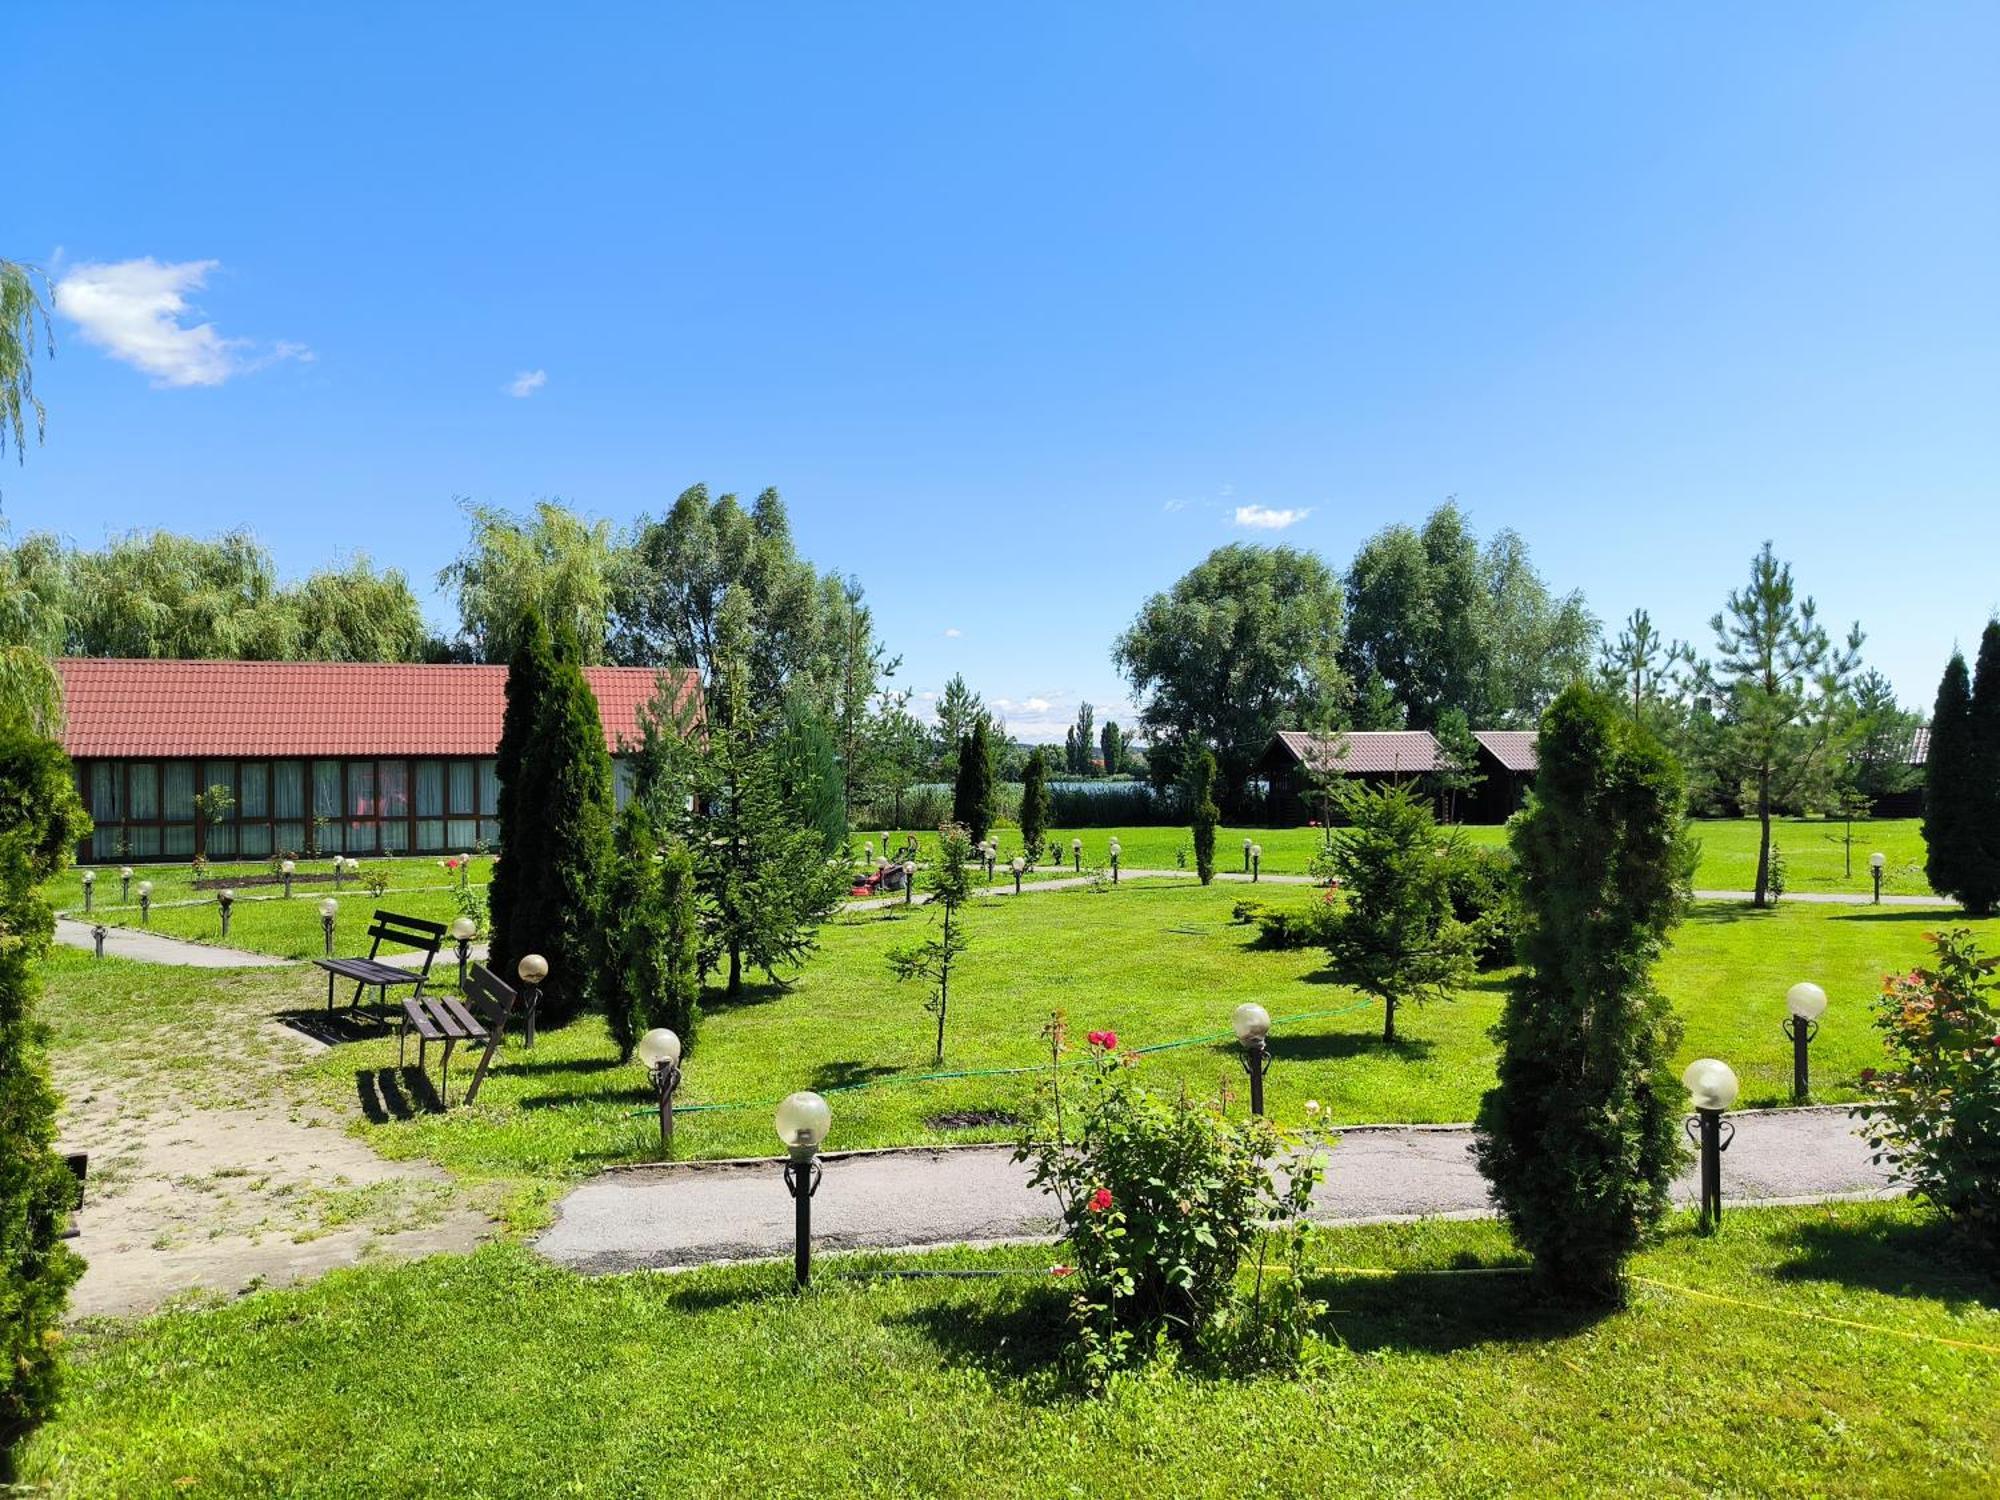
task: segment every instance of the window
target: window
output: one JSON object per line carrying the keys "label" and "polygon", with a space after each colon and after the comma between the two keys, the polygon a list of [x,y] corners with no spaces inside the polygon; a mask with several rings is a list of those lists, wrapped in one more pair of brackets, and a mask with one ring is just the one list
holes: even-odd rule
{"label": "window", "polygon": [[[192,761],[170,761],[165,764],[164,793],[162,801],[164,819],[169,822],[190,822],[194,821],[195,767]],[[191,841],[188,852],[192,852]]]}
{"label": "window", "polygon": [[478,762],[478,812],[489,817],[497,813],[498,784],[497,773],[497,760],[487,759]]}
{"label": "window", "polygon": [[375,763],[371,761],[349,761],[346,768],[347,790],[347,813],[351,819],[371,818],[376,814],[375,777]]}
{"label": "window", "polygon": [[450,853],[469,853],[477,840],[477,822],[470,818],[454,818],[448,822]]}
{"label": "window", "polygon": [[337,818],[343,816],[342,793],[342,763],[336,760],[322,760],[313,762],[311,812],[314,817]]}
{"label": "window", "polygon": [[238,798],[238,813],[241,820],[248,821],[268,819],[271,815],[269,792],[269,765],[264,762],[243,762],[240,768]]}
{"label": "window", "polygon": [[123,766],[114,762],[96,761],[90,765],[90,794],[89,809],[95,821],[100,824],[124,821],[125,813],[123,803]]}
{"label": "window", "polygon": [[[278,818],[288,820],[303,820],[306,815],[303,764],[298,761],[280,761],[273,765],[273,787],[272,810]],[[287,847],[297,849],[296,835]]]}
{"label": "window", "polygon": [[129,768],[129,820],[136,823],[156,822],[160,816],[159,766],[153,762],[132,762]]}
{"label": "window", "polygon": [[[444,802],[445,782],[443,761],[425,760],[416,763],[415,791],[415,811],[419,818],[440,818],[445,810]],[[438,847],[435,843],[425,847]]]}
{"label": "window", "polygon": [[381,762],[378,775],[378,788],[381,814],[384,818],[403,819],[409,815],[408,779],[408,763],[400,760]]}
{"label": "window", "polygon": [[448,812],[470,814],[476,810],[475,795],[475,782],[476,768],[473,762],[460,760],[449,763],[449,776],[450,796]]}

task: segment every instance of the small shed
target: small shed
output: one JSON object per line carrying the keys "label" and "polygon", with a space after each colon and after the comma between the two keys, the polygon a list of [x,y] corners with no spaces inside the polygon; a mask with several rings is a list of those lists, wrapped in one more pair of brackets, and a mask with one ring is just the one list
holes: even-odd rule
{"label": "small shed", "polygon": [[1479,746],[1479,770],[1484,778],[1472,800],[1470,821],[1493,824],[1501,823],[1521,808],[1538,770],[1537,730],[1474,730],[1474,738]]}
{"label": "small shed", "polygon": [[1437,769],[1439,745],[1427,730],[1353,731],[1325,734],[1279,732],[1253,769],[1268,784],[1267,817],[1274,825],[1301,823],[1321,815],[1312,795],[1316,777],[1334,774],[1375,784],[1406,784],[1427,777]]}

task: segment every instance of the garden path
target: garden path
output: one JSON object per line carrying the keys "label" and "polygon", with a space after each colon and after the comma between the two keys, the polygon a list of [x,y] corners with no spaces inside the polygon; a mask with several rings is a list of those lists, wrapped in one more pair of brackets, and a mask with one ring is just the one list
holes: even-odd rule
{"label": "garden path", "polygon": [[[138,929],[113,926],[107,928],[105,956],[155,963],[219,969],[287,966],[309,962],[161,935]],[[56,941],[85,951],[94,948],[92,925],[66,918],[56,920]],[[382,955],[382,962],[411,969],[421,964],[421,955],[413,952],[393,952]],[[488,954],[485,943],[474,943],[469,954],[474,961],[484,962]],[[448,943],[437,959],[438,964],[455,963],[455,951]]]}
{"label": "garden path", "polygon": [[[575,1270],[600,1273],[784,1256],[791,1251],[794,1211],[775,1160],[743,1163],[693,1163],[613,1170],[572,1192],[559,1206],[557,1222],[536,1242],[541,1255]],[[1054,1200],[1032,1186],[1007,1146],[838,1153],[825,1159],[823,1187],[814,1199],[814,1241],[821,1250],[878,1249],[1042,1237],[1054,1233],[1058,1210]],[[1465,1126],[1360,1126],[1341,1132],[1313,1217],[1332,1224],[1440,1216],[1471,1217],[1493,1212],[1471,1153],[1472,1130]],[[1872,1163],[1847,1108],[1824,1107],[1736,1114],[1736,1136],[1722,1163],[1725,1201],[1789,1202],[1891,1195],[1895,1190],[1889,1170]],[[1687,1204],[1696,1197],[1692,1169],[1676,1183],[1676,1199]]]}

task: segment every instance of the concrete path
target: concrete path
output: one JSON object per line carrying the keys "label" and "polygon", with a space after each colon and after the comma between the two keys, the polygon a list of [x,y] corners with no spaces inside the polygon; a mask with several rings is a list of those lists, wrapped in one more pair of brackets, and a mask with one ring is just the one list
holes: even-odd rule
{"label": "concrete path", "polygon": [[[687,1164],[611,1171],[569,1194],[535,1248],[548,1259],[588,1274],[789,1255],[794,1213],[777,1161]],[[853,1153],[826,1158],[823,1185],[814,1202],[814,1240],[821,1249],[894,1248],[1047,1236],[1055,1231],[1058,1211],[1053,1199],[1033,1189],[1005,1146]],[[1342,1132],[1313,1216],[1329,1224],[1432,1216],[1479,1216],[1493,1211],[1472,1157],[1469,1127],[1361,1127]],[[1776,1202],[1887,1194],[1895,1190],[1888,1170],[1874,1165],[1847,1109],[1809,1108],[1732,1115],[1738,1133],[1723,1160],[1725,1202]],[[1696,1186],[1690,1169],[1676,1185],[1677,1199],[1693,1202]]]}
{"label": "concrete path", "polygon": [[[145,962],[213,969],[290,966],[308,962],[157,934],[141,929],[107,926],[105,955]],[[92,924],[60,917],[56,924],[56,942],[89,951],[94,949]],[[413,952],[383,953],[381,961],[397,967],[414,968],[421,966],[422,954]],[[456,963],[456,947],[447,940],[433,966],[439,972]],[[471,961],[482,962],[487,958],[487,945],[475,942],[470,949]]]}

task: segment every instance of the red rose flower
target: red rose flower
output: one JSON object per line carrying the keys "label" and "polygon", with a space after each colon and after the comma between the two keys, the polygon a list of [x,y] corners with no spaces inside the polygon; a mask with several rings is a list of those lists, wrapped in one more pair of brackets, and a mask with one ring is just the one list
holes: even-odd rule
{"label": "red rose flower", "polygon": [[1075,1267],[1064,1264],[1059,1264],[1052,1267],[1050,1274],[1057,1278],[1063,1278],[1073,1274]]}
{"label": "red rose flower", "polygon": [[1102,1213],[1109,1209],[1113,1202],[1113,1196],[1107,1188],[1099,1188],[1092,1195],[1088,1201],[1087,1208],[1094,1213]]}
{"label": "red rose flower", "polygon": [[1118,1043],[1117,1033],[1111,1031],[1106,1031],[1100,1034],[1100,1044],[1106,1052],[1116,1050]]}
{"label": "red rose flower", "polygon": [[1876,1070],[1870,1066],[1861,1070],[1860,1075],[1860,1081],[1866,1084],[1872,1082],[1876,1075]]}

